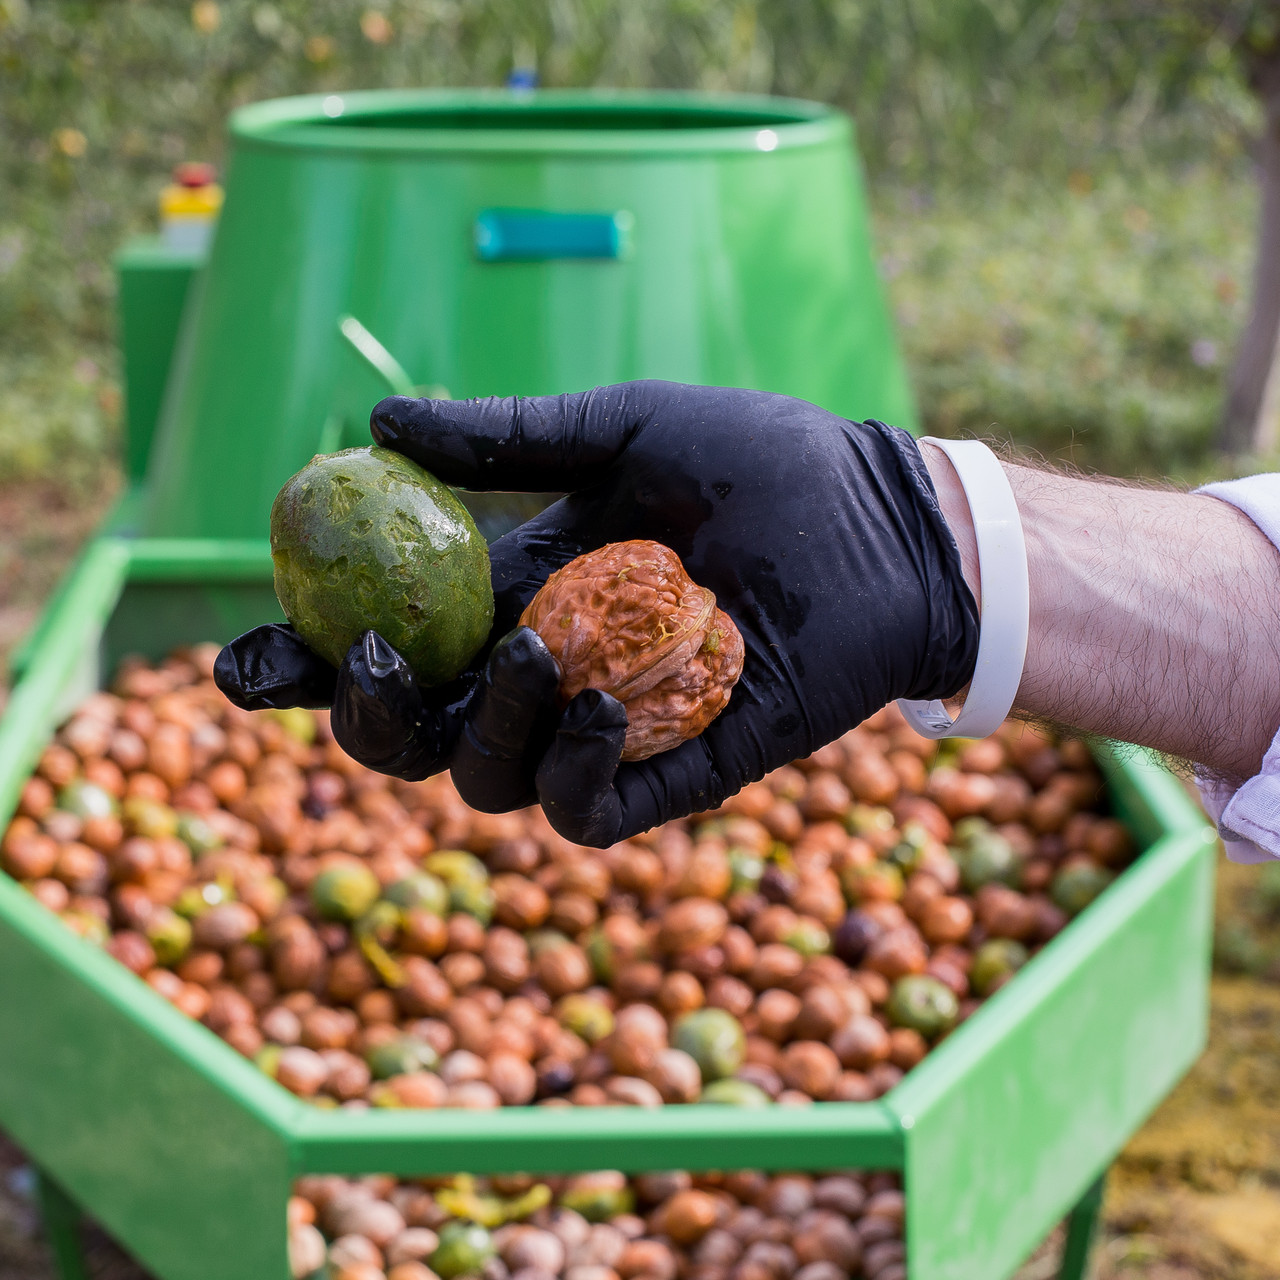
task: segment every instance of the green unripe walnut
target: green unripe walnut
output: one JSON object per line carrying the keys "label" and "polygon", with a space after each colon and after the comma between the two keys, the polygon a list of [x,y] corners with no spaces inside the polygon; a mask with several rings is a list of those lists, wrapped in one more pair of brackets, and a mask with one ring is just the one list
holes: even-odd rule
{"label": "green unripe walnut", "polygon": [[734,1078],[723,1078],[711,1082],[703,1090],[698,1100],[700,1103],[741,1107],[754,1109],[772,1106],[772,1100],[763,1090],[750,1082]]}
{"label": "green unripe walnut", "polygon": [[1115,878],[1112,871],[1084,859],[1064,864],[1056,873],[1050,885],[1050,895],[1054,903],[1068,915],[1075,916],[1096,899]]}
{"label": "green unripe walnut", "polygon": [[399,1075],[434,1069],[438,1066],[439,1056],[430,1044],[416,1036],[404,1034],[391,1041],[371,1047],[365,1052],[365,1059],[375,1080],[384,1080]]}
{"label": "green unripe walnut", "polygon": [[188,920],[171,909],[160,907],[154,912],[147,923],[146,936],[153,948],[158,965],[172,965],[181,960],[189,951],[192,937],[192,927]]}
{"label": "green unripe walnut", "polygon": [[385,889],[383,896],[386,900],[405,910],[417,907],[443,917],[449,909],[449,892],[445,885],[437,876],[421,870],[395,882]]}
{"label": "green unripe walnut", "polygon": [[969,977],[971,987],[978,996],[985,997],[993,993],[1028,961],[1028,952],[1022,944],[1008,939],[991,939],[980,946],[974,956]]}
{"label": "green unripe walnut", "polygon": [[578,1036],[589,1045],[594,1045],[614,1030],[614,1013],[601,1000],[583,993],[574,993],[564,997],[555,1008],[555,1014],[561,1025]]}
{"label": "green unripe walnut", "polygon": [[672,1036],[672,1045],[690,1055],[698,1065],[704,1083],[733,1075],[745,1059],[745,1036],[739,1021],[726,1011],[709,1006],[686,1014],[675,1023]]}
{"label": "green unripe walnut", "polygon": [[423,864],[427,872],[437,877],[451,888],[460,883],[487,883],[489,876],[487,867],[475,854],[465,850],[439,850],[425,857]]}
{"label": "green unripe walnut", "polygon": [[455,1220],[445,1223],[440,1229],[438,1246],[429,1259],[430,1268],[444,1280],[451,1280],[466,1275],[478,1275],[486,1262],[496,1254],[489,1231],[479,1224]]}
{"label": "green unripe walnut", "polygon": [[578,1213],[591,1222],[606,1222],[618,1216],[634,1211],[634,1193],[618,1173],[602,1172],[600,1173],[579,1175],[571,1179],[560,1196],[561,1205]]}
{"label": "green unripe walnut", "polygon": [[892,989],[886,1008],[889,1017],[895,1026],[910,1028],[931,1040],[954,1026],[959,1014],[958,1001],[953,991],[937,979],[927,975],[909,975],[897,980]]}
{"label": "green unripe walnut", "polygon": [[363,915],[379,897],[380,885],[374,873],[365,866],[357,864],[343,864],[327,868],[311,884],[311,898],[320,916],[328,920],[353,920]]}
{"label": "green unripe walnut", "polygon": [[[1001,883],[1014,887],[1019,883],[1021,863],[1010,841],[985,824],[980,827],[975,824],[967,829],[960,847],[955,856],[960,867],[963,887],[972,894],[989,883]],[[960,827],[958,823],[956,838],[960,839]]]}
{"label": "green unripe walnut", "polygon": [[486,639],[493,620],[493,598],[487,547],[467,511],[448,487],[397,452],[369,446],[316,457],[282,487],[271,509],[271,538],[275,591],[287,618],[312,649],[336,667],[364,632],[373,628],[402,655],[420,681],[428,685],[444,683],[461,673]]}
{"label": "green unripe walnut", "polygon": [[119,807],[114,797],[102,787],[83,779],[75,779],[62,789],[57,800],[57,807],[85,820],[96,818],[113,816],[119,812]]}

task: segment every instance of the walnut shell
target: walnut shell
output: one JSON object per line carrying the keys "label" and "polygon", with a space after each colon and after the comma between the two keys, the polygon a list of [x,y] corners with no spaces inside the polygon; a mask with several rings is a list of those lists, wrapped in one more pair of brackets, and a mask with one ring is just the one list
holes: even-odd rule
{"label": "walnut shell", "polygon": [[717,606],[712,592],[692,582],[674,551],[654,541],[636,540],[608,545],[575,559],[552,575],[522,613],[520,623],[537,631],[561,668],[560,694],[564,703],[587,687],[607,692],[623,703],[629,720],[621,759],[634,762],[669,749],[700,734],[723,709],[742,670],[746,650],[736,624]]}

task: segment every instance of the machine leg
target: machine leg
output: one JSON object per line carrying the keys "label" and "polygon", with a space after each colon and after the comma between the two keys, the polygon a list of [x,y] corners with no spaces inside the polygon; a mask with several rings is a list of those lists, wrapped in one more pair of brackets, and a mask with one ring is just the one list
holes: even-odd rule
{"label": "machine leg", "polygon": [[85,1265],[79,1229],[81,1217],[79,1208],[53,1180],[42,1171],[37,1171],[37,1192],[46,1237],[60,1280],[90,1280]]}
{"label": "machine leg", "polygon": [[1098,1227],[1105,1186],[1106,1171],[1093,1183],[1070,1213],[1067,1220],[1067,1234],[1059,1276],[1059,1280],[1085,1280],[1090,1270],[1090,1258]]}

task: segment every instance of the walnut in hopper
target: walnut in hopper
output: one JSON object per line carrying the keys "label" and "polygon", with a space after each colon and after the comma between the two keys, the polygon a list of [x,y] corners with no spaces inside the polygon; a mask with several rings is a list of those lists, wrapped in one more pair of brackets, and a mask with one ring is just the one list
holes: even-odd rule
{"label": "walnut in hopper", "polygon": [[742,670],[745,653],[741,635],[729,616],[717,607],[714,594],[692,582],[674,551],[654,541],[635,540],[611,544],[573,560],[551,576],[526,608],[519,621],[537,632],[561,668],[560,694],[564,703],[587,687],[607,692],[624,704],[629,721],[621,760],[633,762],[672,748],[700,734],[723,709]]}

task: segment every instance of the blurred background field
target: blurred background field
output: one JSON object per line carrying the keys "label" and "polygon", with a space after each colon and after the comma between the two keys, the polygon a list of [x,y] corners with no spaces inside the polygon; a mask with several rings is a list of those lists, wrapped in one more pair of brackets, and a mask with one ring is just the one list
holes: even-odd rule
{"label": "blurred background field", "polygon": [[112,340],[112,252],[128,233],[153,225],[156,196],[176,160],[221,158],[226,113],[242,102],[281,94],[359,86],[501,84],[513,66],[535,66],[543,84],[688,87],[775,92],[833,100],[857,119],[883,265],[927,425],[936,430],[993,433],[1090,468],[1191,478],[1207,468],[1224,370],[1247,308],[1257,195],[1248,146],[1261,117],[1226,41],[1227,25],[1215,44],[1201,24],[1169,17],[1199,4],[1148,5],[1144,0],[653,0],[624,5],[578,0],[531,6],[516,0],[199,0],[0,1],[0,477],[57,476],[62,484],[98,490],[112,454],[119,403]]}
{"label": "blurred background field", "polygon": [[[114,344],[111,254],[130,233],[153,228],[157,194],[180,159],[222,160],[224,118],[239,103],[289,93],[372,86],[501,84],[513,68],[534,67],[545,86],[653,86],[788,93],[838,103],[856,117],[881,265],[926,427],[941,434],[977,434],[1092,471],[1189,481],[1267,466],[1268,458],[1222,457],[1214,447],[1227,369],[1249,308],[1259,199],[1254,144],[1264,117],[1230,45],[1254,4],[1179,0],[558,0],[534,6],[518,0],[0,0],[0,664],[116,491],[120,393]],[[1126,1155],[1113,1184],[1100,1275],[1165,1280],[1280,1275],[1280,1060],[1274,1052],[1280,997],[1280,883],[1247,868],[1224,877],[1212,1052]],[[44,1276],[38,1248],[17,1247],[25,1213],[13,1189],[0,1195],[0,1280]],[[1024,1274],[1051,1275],[1043,1258]]]}

